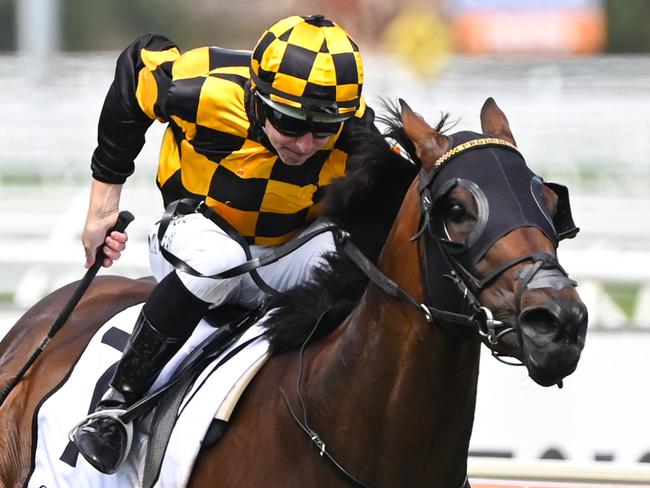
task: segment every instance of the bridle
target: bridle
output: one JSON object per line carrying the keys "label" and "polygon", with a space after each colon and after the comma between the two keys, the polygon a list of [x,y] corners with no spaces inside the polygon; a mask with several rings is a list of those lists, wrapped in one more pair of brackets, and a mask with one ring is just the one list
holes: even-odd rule
{"label": "bridle", "polygon": [[453,270],[445,276],[453,282],[462,295],[473,315],[479,315],[479,320],[476,321],[476,331],[490,351],[492,356],[502,363],[514,366],[523,366],[522,362],[509,357],[497,351],[496,348],[505,336],[516,332],[516,324],[508,323],[494,319],[490,309],[481,305],[477,298],[483,290],[504,273],[519,263],[529,260],[533,263],[524,267],[525,272],[518,273],[516,277],[518,284],[513,301],[516,306],[515,315],[518,316],[520,312],[523,293],[539,277],[538,272],[545,270],[550,270],[557,282],[563,281],[575,286],[575,282],[570,280],[554,254],[547,252],[530,253],[513,259],[501,265],[486,278],[479,280],[457,262],[450,257],[450,262],[462,272]]}
{"label": "bridle", "polygon": [[[379,270],[371,261],[367,259],[351,241],[348,234],[342,234],[339,238],[343,245],[343,251],[369,278],[372,282],[386,293],[411,305],[421,312],[429,324],[437,324],[448,330],[460,327],[466,332],[473,332],[478,334],[496,359],[508,365],[519,366],[524,365],[520,361],[516,362],[497,351],[496,347],[505,335],[515,332],[515,324],[510,325],[495,319],[490,309],[481,305],[477,297],[478,293],[472,290],[461,276],[454,271],[446,275],[457,287],[468,306],[466,312],[460,313],[443,310],[428,304],[419,302]],[[561,277],[566,277],[566,274],[557,261],[556,257],[549,253],[532,253],[514,259],[504,264],[491,274],[489,280],[481,280],[476,288],[479,292],[498,277],[513,266],[526,260],[532,260],[533,264],[528,269],[519,279],[520,283],[514,299],[519,306],[523,292],[541,269],[561,270]],[[466,272],[469,278],[476,280],[470,273]]]}
{"label": "bridle", "polygon": [[[430,324],[436,323],[452,334],[467,332],[478,334],[496,359],[509,365],[522,365],[495,350],[504,337],[516,331],[516,324],[509,324],[494,318],[491,309],[481,305],[478,298],[480,294],[502,275],[516,265],[529,260],[533,263],[521,268],[516,277],[519,284],[515,293],[516,313],[520,312],[523,293],[530,286],[543,278],[546,285],[557,287],[576,286],[559,263],[556,255],[549,252],[536,252],[519,256],[502,264],[481,280],[465,267],[434,234],[431,226],[433,206],[432,189],[433,183],[443,166],[461,154],[482,147],[503,147],[519,153],[513,144],[497,138],[486,137],[470,140],[456,146],[446,152],[435,162],[432,170],[428,172],[421,168],[419,177],[420,215],[419,229],[410,240],[418,242],[426,293],[426,303],[420,303],[384,274],[357,249],[346,235],[341,235],[342,249],[369,278],[372,282],[388,294],[401,300],[418,309]],[[446,310],[434,306],[433,287],[429,285],[427,277],[434,275],[427,257],[436,252],[440,254],[449,271],[442,276],[454,284],[462,299],[462,309],[457,311]],[[568,221],[562,227],[568,227],[558,239],[575,236],[578,230],[574,225],[568,209]],[[568,196],[563,205],[568,208]]]}

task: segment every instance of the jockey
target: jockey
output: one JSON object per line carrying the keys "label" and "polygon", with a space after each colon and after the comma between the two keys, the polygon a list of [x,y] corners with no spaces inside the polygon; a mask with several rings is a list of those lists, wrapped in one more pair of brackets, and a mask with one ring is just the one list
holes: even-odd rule
{"label": "jockey", "polygon": [[[248,261],[242,245],[221,227],[233,227],[250,247],[253,256],[325,224],[318,219],[318,203],[326,186],[335,178],[345,174],[347,159],[356,135],[375,130],[373,112],[362,99],[363,69],[359,49],[344,29],[320,15],[287,17],[271,26],[260,38],[252,53],[206,46],[183,53],[165,36],[148,34],[134,41],[118,58],[115,79],[107,94],[99,122],[98,145],[92,157],[92,183],[89,209],[82,237],[88,267],[93,264],[96,249],[103,244],[106,257],[103,266],[110,266],[126,245],[126,233],[114,232],[106,238],[106,233],[116,222],[122,185],[134,169],[134,159],[144,145],[144,133],[155,119],[168,124],[162,143],[156,180],[165,205],[188,196],[210,208],[227,224],[219,226],[202,214],[192,212],[174,217],[159,243],[157,222],[149,235],[151,268],[158,283],[138,316],[133,332],[110,383],[111,388],[93,413],[70,436],[86,460],[103,473],[114,473],[126,457],[127,434],[122,423],[114,415],[101,415],[101,411],[123,410],[139,399],[151,386],[164,366],[186,341],[209,308],[229,302],[252,308],[262,303],[266,293],[246,274],[226,279],[206,278]],[[335,249],[332,232],[324,232],[277,262],[257,269],[264,282],[278,290],[285,290],[307,279],[324,254]],[[197,276],[173,267],[166,258],[170,253],[205,276]]]}

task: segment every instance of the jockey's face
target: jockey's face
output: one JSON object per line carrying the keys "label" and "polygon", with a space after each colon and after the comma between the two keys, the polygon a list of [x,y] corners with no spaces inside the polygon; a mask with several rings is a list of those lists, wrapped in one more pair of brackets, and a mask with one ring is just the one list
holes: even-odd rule
{"label": "jockey's face", "polygon": [[297,136],[291,136],[283,134],[276,129],[267,118],[265,122],[265,128],[268,139],[278,154],[281,161],[286,164],[292,166],[299,166],[305,163],[305,161],[326,145],[331,136],[320,137],[316,137],[314,133],[310,132]]}

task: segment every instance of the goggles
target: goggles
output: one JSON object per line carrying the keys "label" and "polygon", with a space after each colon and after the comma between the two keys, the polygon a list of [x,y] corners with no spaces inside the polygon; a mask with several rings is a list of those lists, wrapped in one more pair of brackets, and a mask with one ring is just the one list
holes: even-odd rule
{"label": "goggles", "polygon": [[314,137],[319,138],[330,137],[338,133],[343,122],[349,118],[348,116],[343,117],[339,116],[329,116],[310,112],[300,109],[281,105],[257,93],[262,102],[264,113],[273,127],[283,135],[291,137],[298,137],[308,133],[312,133]]}

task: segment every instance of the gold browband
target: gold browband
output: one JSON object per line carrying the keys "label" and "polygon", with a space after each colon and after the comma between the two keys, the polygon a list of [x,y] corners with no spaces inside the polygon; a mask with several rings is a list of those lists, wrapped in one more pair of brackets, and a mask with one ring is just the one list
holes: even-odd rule
{"label": "gold browband", "polygon": [[513,150],[521,155],[521,154],[514,144],[498,138],[482,138],[468,141],[457,146],[446,152],[434,162],[434,167],[438,168],[450,159],[462,152],[480,146],[490,145],[505,146]]}

